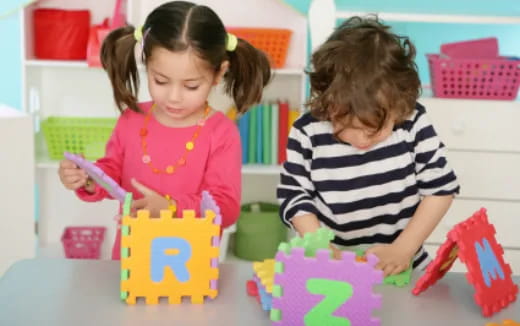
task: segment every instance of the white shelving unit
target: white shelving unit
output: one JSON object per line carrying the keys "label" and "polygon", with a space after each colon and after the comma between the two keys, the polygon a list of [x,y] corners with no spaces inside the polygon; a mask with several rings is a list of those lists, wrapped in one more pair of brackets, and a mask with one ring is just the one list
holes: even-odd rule
{"label": "white shelving unit", "polygon": [[[42,60],[35,58],[33,51],[32,15],[35,5],[25,8],[21,25],[25,36],[25,50],[23,54],[24,88],[24,109],[41,121],[50,116],[117,117],[118,113],[113,103],[111,87],[105,72],[98,68],[90,69],[85,61]],[[71,192],[63,188],[57,175],[58,162],[49,159],[45,149],[43,137],[37,133],[36,140],[36,179],[39,196],[39,255],[55,257],[63,255],[60,238],[65,226],[72,225],[99,225],[106,226],[108,230],[105,246],[111,248],[115,230],[115,223],[112,218],[117,212],[117,203],[113,201],[104,201],[95,205],[82,202]],[[207,5],[214,9],[227,26],[276,27],[292,29],[293,33],[286,64],[286,68],[274,70],[272,82],[265,90],[264,99],[287,99],[293,108],[303,107],[305,92],[305,80],[303,71],[305,64],[307,49],[307,37],[306,18],[277,0],[244,0],[239,7],[230,6],[228,1],[212,0],[204,0],[197,3]],[[262,200],[275,201],[275,188],[278,181],[279,166],[247,165],[243,167],[243,201]],[[111,16],[115,1],[84,0],[80,1],[56,0],[48,0],[37,5],[43,7],[70,9],[90,9],[93,24],[99,23],[105,18]],[[127,11],[127,20],[134,26],[141,25],[150,11],[167,0],[128,0]],[[219,88],[210,96],[210,102],[216,109],[225,110],[231,105],[231,100],[223,95]],[[141,78],[141,90],[139,96],[141,101],[149,100],[145,78]],[[105,248],[102,258],[109,258],[110,250]],[[144,67],[139,71],[144,75]]]}

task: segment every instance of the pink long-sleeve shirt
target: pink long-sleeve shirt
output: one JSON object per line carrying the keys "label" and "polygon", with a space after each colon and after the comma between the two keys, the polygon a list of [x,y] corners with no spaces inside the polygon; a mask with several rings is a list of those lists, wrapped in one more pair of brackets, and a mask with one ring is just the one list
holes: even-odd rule
{"label": "pink long-sleeve shirt", "polygon": [[[241,181],[241,147],[238,129],[233,122],[220,112],[212,114],[201,129],[193,150],[189,152],[184,166],[180,167],[171,175],[154,173],[148,165],[143,162],[140,131],[143,127],[145,115],[126,109],[118,120],[111,137],[107,143],[105,156],[95,162],[103,171],[121,185],[123,189],[133,193],[134,200],[144,197],[131,184],[132,178],[163,195],[168,194],[177,202],[177,216],[182,216],[183,209],[194,209],[200,214],[201,191],[208,190],[219,206],[222,214],[222,228],[232,225],[238,218],[240,211]],[[175,128],[162,125],[152,115],[147,127],[147,151],[154,165],[163,170],[169,165],[174,165],[185,151],[186,144],[192,137],[198,126]],[[97,184],[94,193],[88,193],[83,187],[76,191],[81,200],[92,202],[112,197]],[[120,235],[117,231],[112,253],[112,259],[120,259]],[[143,103],[139,105],[144,112],[150,111],[152,103]]]}

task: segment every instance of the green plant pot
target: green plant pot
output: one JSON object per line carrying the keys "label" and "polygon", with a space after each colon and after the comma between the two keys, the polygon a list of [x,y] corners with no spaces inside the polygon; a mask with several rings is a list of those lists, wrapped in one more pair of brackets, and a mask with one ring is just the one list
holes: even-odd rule
{"label": "green plant pot", "polygon": [[261,261],[265,259],[274,258],[279,244],[287,240],[287,228],[281,221],[279,217],[279,206],[275,204],[265,203],[256,203],[246,204],[242,206],[241,213],[237,223],[237,230],[235,234],[235,255],[240,258],[253,261]]}

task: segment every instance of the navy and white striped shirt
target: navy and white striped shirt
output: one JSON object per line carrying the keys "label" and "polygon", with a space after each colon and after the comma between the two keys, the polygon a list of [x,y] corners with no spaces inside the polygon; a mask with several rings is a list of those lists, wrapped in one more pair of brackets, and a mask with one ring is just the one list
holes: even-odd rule
{"label": "navy and white striped shirt", "polygon": [[[444,146],[438,137],[426,114],[425,108],[418,103],[415,110],[407,120],[396,126],[389,137],[368,150],[361,150],[334,138],[331,122],[317,120],[308,113],[301,116],[294,124],[290,132],[287,148],[287,161],[284,163],[277,191],[277,196],[281,205],[280,214],[284,223],[290,226],[290,219],[295,216],[311,213],[315,214],[323,225],[327,226],[335,232],[334,243],[344,246],[361,246],[371,244],[391,243],[395,240],[413,216],[423,196],[456,194],[460,191],[457,179],[452,169],[447,164]],[[421,247],[415,258],[413,267],[424,268],[428,261],[428,253]]]}

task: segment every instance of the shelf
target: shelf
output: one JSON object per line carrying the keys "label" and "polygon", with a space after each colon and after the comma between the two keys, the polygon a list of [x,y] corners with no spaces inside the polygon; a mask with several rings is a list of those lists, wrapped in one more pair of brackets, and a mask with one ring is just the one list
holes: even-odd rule
{"label": "shelf", "polygon": [[[86,61],[64,60],[44,60],[33,59],[27,60],[25,62],[26,67],[52,68],[68,68],[91,69],[102,69],[100,68],[93,68],[89,67]],[[305,74],[304,73],[302,68],[287,67],[289,68],[273,69],[273,73],[276,75],[285,75],[287,76],[294,75],[296,76]],[[140,70],[145,66],[139,65]]]}
{"label": "shelf", "polygon": [[244,174],[257,175],[277,175],[279,174],[281,169],[279,165],[271,165],[251,164],[247,164],[242,166],[242,173]]}
{"label": "shelf", "polygon": [[54,68],[52,67],[59,68],[88,68],[88,65],[86,61],[64,60],[39,60],[36,59],[32,60],[26,60],[24,64],[28,67],[45,67]]}
{"label": "shelf", "polygon": [[[450,15],[430,14],[406,13],[378,12],[377,15],[381,20],[386,21],[414,22],[429,23],[456,23],[479,24],[520,24],[520,17],[508,16],[487,16],[465,15]],[[347,19],[354,16],[363,16],[376,14],[370,12],[348,11],[338,11],[335,15],[337,19]]]}

